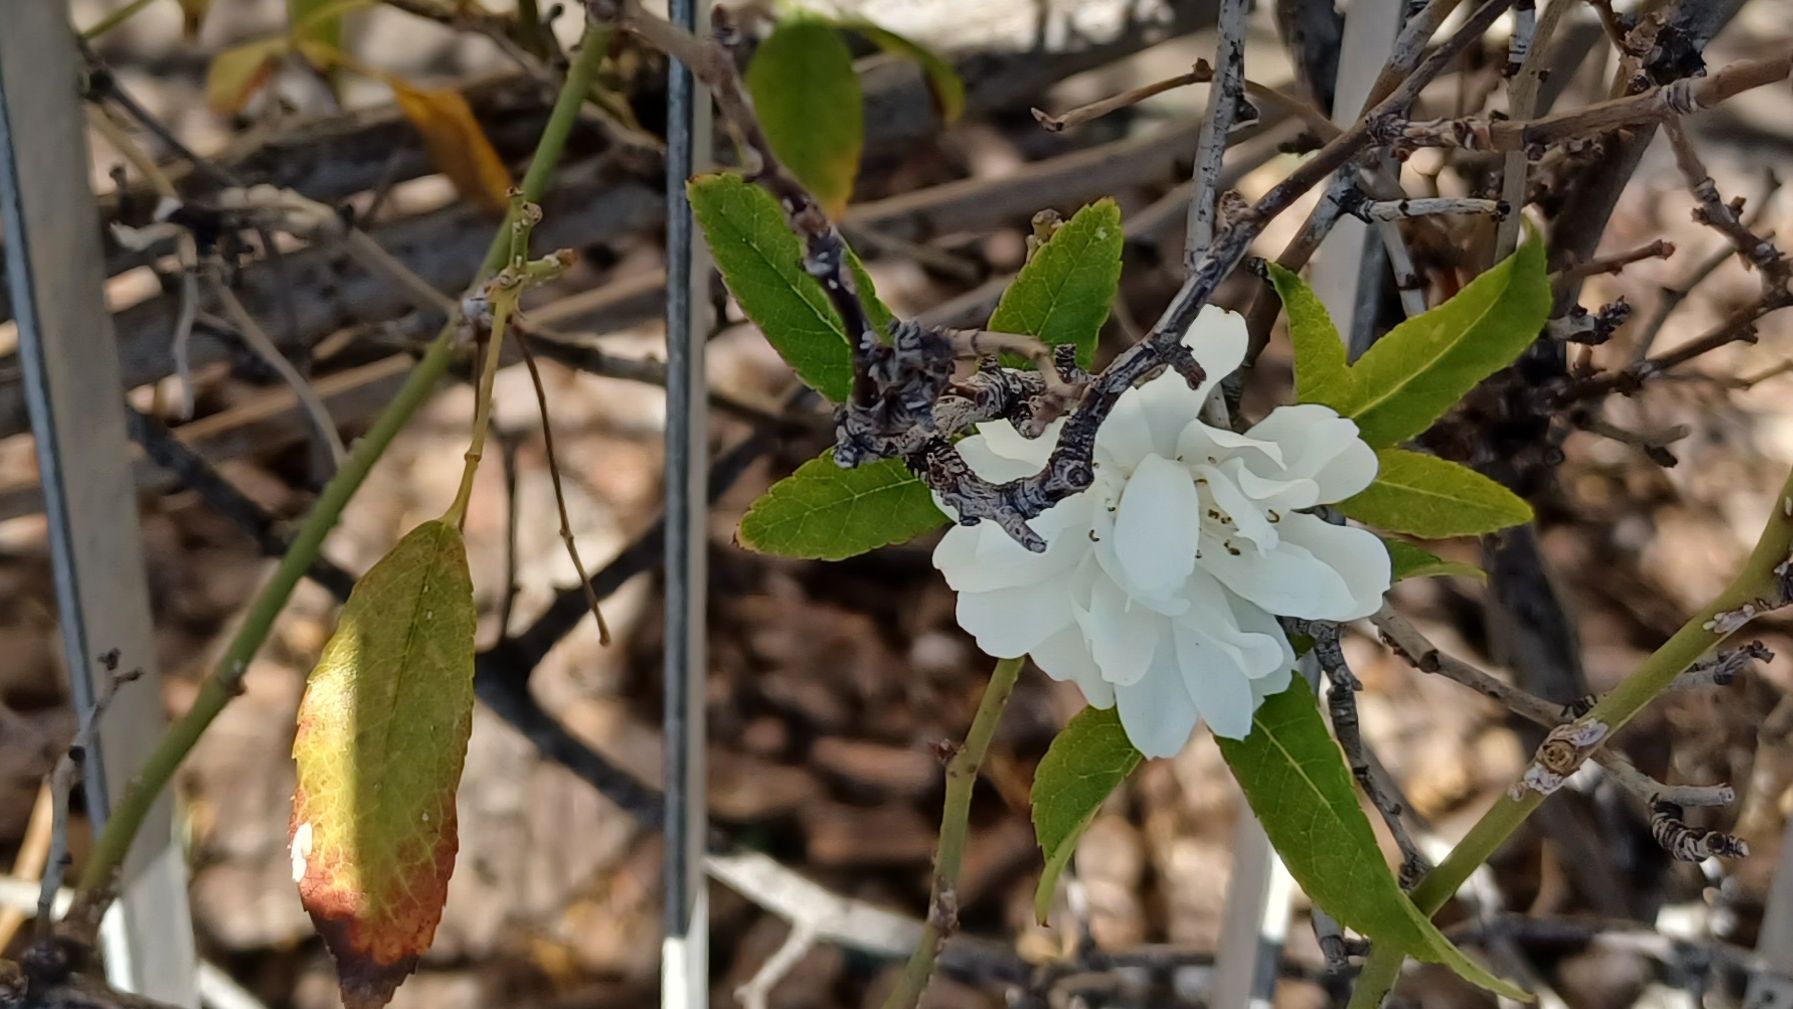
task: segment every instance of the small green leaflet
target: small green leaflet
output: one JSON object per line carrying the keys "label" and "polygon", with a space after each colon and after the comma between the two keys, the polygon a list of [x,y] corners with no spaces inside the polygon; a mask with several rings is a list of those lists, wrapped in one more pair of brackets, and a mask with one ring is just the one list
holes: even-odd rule
{"label": "small green leaflet", "polygon": [[1445,560],[1418,546],[1396,539],[1381,537],[1391,557],[1391,581],[1397,582],[1405,579],[1425,577],[1460,576],[1486,582],[1487,572],[1471,564]]}
{"label": "small green leaflet", "polygon": [[1510,998],[1529,1002],[1529,994],[1493,976],[1458,950],[1402,892],[1382,856],[1371,827],[1360,806],[1342,755],[1327,730],[1307,682],[1297,676],[1288,689],[1267,699],[1255,714],[1253,731],[1243,740],[1217,739],[1220,749],[1269,837],[1294,878],[1315,903],[1345,925],[1379,943],[1387,944],[1421,960],[1445,965],[1467,981]]}
{"label": "small green leaflet", "polygon": [[901,460],[887,459],[846,470],[835,464],[830,451],[802,465],[789,477],[779,482],[753,504],[741,522],[736,536],[740,544],[759,552],[798,558],[839,560],[890,544],[903,542],[948,522],[947,516],[936,507],[927,486],[908,471]]}
{"label": "small green leaflet", "polygon": [[1471,282],[1449,301],[1401,323],[1366,351],[1356,363],[1345,368],[1336,335],[1311,291],[1293,273],[1272,269],[1272,279],[1289,308],[1300,399],[1330,406],[1357,422],[1363,439],[1374,447],[1393,445],[1418,435],[1485,378],[1508,365],[1540,335],[1551,304],[1543,244],[1535,239]]}
{"label": "small green leaflet", "polygon": [[1087,368],[1092,362],[1100,327],[1107,320],[1119,281],[1125,237],[1119,209],[1113,200],[1105,198],[1082,208],[1033,254],[1003,295],[988,324],[990,331],[1034,335],[1049,345],[1076,344],[1078,364]]}
{"label": "small green leaflet", "polygon": [[1142,760],[1140,752],[1131,744],[1119,720],[1117,709],[1088,708],[1076,716],[1054,739],[1036,771],[1031,793],[1032,821],[1046,863],[1035,894],[1036,919],[1045,924],[1059,877],[1067,866],[1081,836],[1109,794],[1122,783]]}
{"label": "small green leaflet", "polygon": [[814,194],[829,217],[837,217],[845,210],[857,174],[864,136],[862,95],[848,48],[832,25],[814,17],[798,15],[783,19],[753,54],[744,78],[761,125],[777,157]]}
{"label": "small green leaflet", "polygon": [[[803,269],[804,252],[800,240],[789,230],[784,214],[773,196],[735,174],[711,174],[695,177],[687,186],[693,212],[723,277],[742,309],[803,382],[836,403],[845,399],[852,383],[851,351],[844,325],[817,280]],[[887,332],[892,316],[877,298],[871,280],[849,251],[850,264],[861,299],[875,326]]]}
{"label": "small green leaflet", "polygon": [[1531,521],[1533,514],[1529,505],[1502,485],[1462,465],[1433,456],[1397,448],[1378,449],[1379,468],[1375,482],[1358,494],[1333,506],[1349,517],[1381,529],[1432,539],[1487,533]]}
{"label": "small green leaflet", "polygon": [[864,19],[842,18],[833,22],[837,27],[857,33],[887,53],[912,61],[921,69],[926,78],[938,112],[945,123],[951,123],[962,115],[966,100],[964,83],[951,63],[932,50],[900,34],[880,27]]}

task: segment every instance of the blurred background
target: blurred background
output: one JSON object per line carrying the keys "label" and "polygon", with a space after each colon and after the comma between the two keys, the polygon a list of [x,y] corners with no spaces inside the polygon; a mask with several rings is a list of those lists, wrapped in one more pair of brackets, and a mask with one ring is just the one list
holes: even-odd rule
{"label": "blurred background", "polygon": [[[919,916],[942,797],[938,742],[961,738],[988,672],[929,562],[931,538],[835,564],[783,561],[734,547],[733,526],[755,496],[832,440],[828,416],[782,406],[793,377],[717,286],[718,326],[709,346],[713,449],[733,452],[711,520],[709,813],[723,830],[839,893]],[[579,264],[529,304],[528,318],[567,337],[542,363],[570,519],[588,569],[627,575],[604,602],[615,643],[601,648],[593,621],[537,623],[576,578],[563,549],[534,393],[521,367],[499,374],[496,422],[503,464],[483,467],[466,524],[483,648],[512,663],[511,686],[587,746],[647,782],[661,778],[659,546],[630,553],[661,508],[662,68],[624,48],[575,132],[536,245],[574,247]],[[1122,292],[1104,337],[1107,353],[1136,339],[1178,285],[1188,173],[1206,87],[1182,88],[1061,134],[1043,131],[1028,109],[1062,110],[1181,72],[1213,52],[1212,5],[1188,0],[871,0],[837,5],[933,47],[960,68],[970,99],[960,121],[942,124],[915,65],[861,46],[867,143],[845,231],[895,311],[942,322],[981,321],[1025,255],[1032,214],[1115,196],[1130,236]],[[509,172],[527,158],[552,96],[540,65],[493,41],[471,5],[406,3],[348,9],[340,47],[365,71],[323,76],[281,56],[238,76],[243,45],[285,33],[289,11],[277,0],[151,3],[93,41],[94,59],[180,142],[242,177],[275,182],[340,207],[394,255],[450,293],[463,284],[496,223],[393,104],[393,87],[458,88]],[[1622,746],[1644,770],[1668,782],[1732,782],[1739,802],[1692,819],[1738,832],[1754,853],[1723,865],[1673,863],[1650,841],[1647,810],[1598,786],[1555,799],[1497,858],[1487,884],[1503,908],[1547,924],[1512,933],[1528,969],[1570,1007],[1732,1005],[1737,957],[1755,944],[1793,793],[1793,636],[1783,615],[1751,631],[1778,655],[1720,688],[1674,693],[1626,732]],[[1793,315],[1780,313],[1736,343],[1603,405],[1602,430],[1555,424],[1547,475],[1524,488],[1540,513],[1536,536],[1589,691],[1613,685],[1730,577],[1793,461]],[[1091,826],[1051,926],[1034,924],[1030,898],[1041,867],[1027,815],[1032,768],[1081,697],[1029,671],[987,762],[959,896],[963,926],[1039,965],[1081,956],[1044,994],[1052,1005],[1196,1005],[1220,928],[1240,797],[1205,733],[1175,759],[1143,765]],[[393,1004],[404,1007],[651,1005],[658,985],[661,840],[482,704],[460,789],[461,851],[436,944]],[[330,594],[306,582],[180,778],[179,814],[200,951],[270,1009],[339,1005],[332,965],[295,895],[286,845],[294,710],[336,612]],[[180,299],[166,247],[133,251],[110,234],[107,287],[133,406],[159,417],[251,499],[283,521],[302,516],[328,471],[294,394],[264,363],[202,320],[194,335],[190,418],[168,352]],[[0,389],[0,873],[34,877],[48,831],[41,782],[72,731],[35,461],[11,358]],[[429,330],[404,296],[331,249],[228,249],[233,286],[352,438],[392,395]],[[1432,837],[1453,840],[1521,770],[1530,740],[1488,699],[1411,669],[1371,638],[1347,636],[1366,735]],[[1571,362],[1614,368],[1635,358],[1657,310],[1673,305],[1652,341],[1657,351],[1694,338],[1758,295],[1758,281],[1702,226],[1665,143],[1642,159],[1599,246],[1608,253],[1666,238],[1678,251],[1587,280],[1583,305],[1627,299],[1636,313],[1607,345],[1569,348]],[[141,458],[135,468],[166,708],[181,711],[273,561],[170,473]],[[385,454],[325,547],[329,560],[358,573],[454,495],[474,396],[460,380],[445,386]],[[1759,230],[1793,235],[1793,203],[1773,174],[1793,153],[1793,101],[1784,85],[1751,92],[1690,123],[1723,194],[1747,197]],[[1399,585],[1394,600],[1442,646],[1499,669],[1512,655],[1476,581],[1432,578]],[[895,966],[821,943],[770,994],[775,1007],[875,1006]],[[712,888],[715,1005],[725,1005],[784,939],[789,926],[726,888]],[[88,171],[108,220],[146,227],[157,195],[126,154],[96,129]],[[1751,0],[1707,49],[1710,66],[1787,49],[1793,1]],[[1292,167],[1300,125],[1269,118],[1228,155],[1234,186],[1258,196]],[[1590,4],[1572,15],[1588,41],[1561,56],[1561,108],[1605,98],[1614,60]],[[1326,1006],[1337,993],[1299,907],[1276,1005]],[[1426,98],[1441,116],[1478,108],[1499,88],[1500,29]],[[1248,75],[1298,94],[1303,87],[1265,2],[1252,16]],[[1421,152],[1403,166],[1410,191],[1471,192],[1478,162]],[[1289,395],[1281,331],[1245,384],[1247,416]],[[161,136],[121,125],[188,195],[218,188]],[[936,980],[926,1006],[1004,1005],[1003,985],[963,975]],[[1403,991],[1424,1006],[1482,1005],[1486,998],[1425,970]],[[98,25],[122,5],[72,0],[73,25]],[[1299,211],[1275,222],[1256,251],[1274,256],[1300,221]],[[1241,273],[1218,300],[1243,309],[1257,282]],[[1450,916],[1467,943],[1501,923]],[[578,37],[577,9],[551,22],[563,44]],[[1681,434],[1642,448],[1610,430]],[[1481,564],[1467,541],[1444,552]]]}

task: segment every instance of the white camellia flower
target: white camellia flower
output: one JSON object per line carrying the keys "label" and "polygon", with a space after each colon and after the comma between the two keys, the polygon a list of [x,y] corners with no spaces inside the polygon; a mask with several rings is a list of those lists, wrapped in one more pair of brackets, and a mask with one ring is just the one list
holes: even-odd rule
{"label": "white camellia flower", "polygon": [[[934,552],[934,562],[958,595],[957,619],[992,657],[1031,656],[1052,678],[1073,680],[1094,707],[1116,706],[1131,742],[1146,756],[1174,756],[1202,719],[1219,735],[1241,739],[1250,732],[1253,712],[1265,698],[1287,687],[1295,656],[1275,616],[1330,620],[1362,619],[1376,611],[1390,583],[1390,559],[1380,540],[1368,531],[1335,525],[1300,510],[1342,500],[1366,488],[1376,476],[1377,458],[1351,421],[1322,405],[1283,405],[1243,435],[1207,425],[1197,417],[1213,385],[1240,365],[1248,340],[1243,317],[1209,306],[1182,339],[1209,376],[1199,391],[1170,370],[1123,395],[1097,433],[1094,484],[1038,516],[1032,524],[1049,546],[1032,554],[992,522],[951,528]],[[987,481],[1008,481],[1040,471],[1057,440],[1062,420],[1036,439],[1026,439],[1007,421],[986,422],[957,446],[970,467]]]}

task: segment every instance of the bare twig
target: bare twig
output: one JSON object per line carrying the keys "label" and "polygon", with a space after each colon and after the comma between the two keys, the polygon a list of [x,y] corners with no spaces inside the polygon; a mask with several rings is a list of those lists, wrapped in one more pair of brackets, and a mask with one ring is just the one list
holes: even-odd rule
{"label": "bare twig", "polygon": [[202,268],[213,296],[224,310],[230,323],[246,346],[279,375],[290,388],[306,412],[319,443],[326,447],[333,466],[340,466],[347,453],[332,419],[315,390],[279,349],[221,277],[219,264],[214,263]]}
{"label": "bare twig", "polygon": [[[35,928],[38,941],[50,940],[55,917],[53,913],[64,875],[69,865],[68,824],[70,797],[87,755],[91,750],[100,721],[121,687],[142,677],[142,669],[118,671],[118,652],[113,651],[100,658],[106,673],[104,682],[74,737],[58,761],[51,775],[52,821],[49,849],[40,885]],[[98,920],[74,923],[80,940],[91,946],[98,924]]]}
{"label": "bare twig", "polygon": [[[1204,60],[1198,60],[1190,71],[1148,84],[1054,115],[1036,107],[1030,110],[1036,121],[1049,132],[1057,132],[1089,122],[1179,87],[1214,82],[1214,68]],[[1290,95],[1278,87],[1245,78],[1243,84],[1244,93],[1252,99],[1298,119],[1323,142],[1339,133],[1339,128],[1313,106]]]}
{"label": "bare twig", "polygon": [[1245,78],[1244,55],[1246,19],[1249,9],[1247,0],[1222,0],[1219,16],[1219,36],[1216,46],[1217,77],[1209,89],[1207,106],[1197,145],[1193,175],[1194,187],[1188,212],[1184,259],[1185,271],[1193,271],[1198,259],[1213,241],[1219,210],[1220,190],[1218,181],[1229,133],[1242,108],[1250,114],[1243,95]]}
{"label": "bare twig", "polygon": [[589,608],[598,628],[601,645],[608,645],[612,642],[610,629],[601,611],[598,598],[578,552],[567,508],[555,449],[545,386],[526,337],[519,331],[517,341],[535,391],[541,420],[545,454],[552,484],[560,523],[559,533],[586,596]]}
{"label": "bare twig", "polygon": [[1556,277],[1584,278],[1600,274],[1619,274],[1627,265],[1647,259],[1667,259],[1676,253],[1675,243],[1666,240],[1658,239],[1644,245],[1571,265],[1558,273]]}
{"label": "bare twig", "polygon": [[770,993],[774,986],[790,972],[813,947],[817,939],[815,929],[806,922],[793,922],[786,938],[776,951],[762,963],[750,979],[736,988],[735,994],[746,1009],[768,1009]]}

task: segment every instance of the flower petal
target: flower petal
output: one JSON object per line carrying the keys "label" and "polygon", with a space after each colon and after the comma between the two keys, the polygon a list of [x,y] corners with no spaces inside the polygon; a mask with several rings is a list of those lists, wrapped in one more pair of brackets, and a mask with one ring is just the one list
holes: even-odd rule
{"label": "flower petal", "polygon": [[1243,471],[1243,460],[1229,458],[1223,467],[1202,464],[1194,467],[1195,476],[1204,482],[1209,499],[1203,506],[1211,529],[1219,523],[1229,530],[1222,538],[1238,545],[1240,540],[1248,541],[1259,549],[1271,549],[1279,542],[1276,527],[1266,516],[1262,505],[1248,497],[1232,475]]}
{"label": "flower petal", "polygon": [[1269,697],[1280,693],[1287,689],[1293,677],[1293,669],[1291,665],[1282,667],[1272,674],[1250,681],[1254,702],[1254,707],[1259,706]]}
{"label": "flower petal", "polygon": [[1175,626],[1175,644],[1183,683],[1201,715],[1216,735],[1242,740],[1251,731],[1254,704],[1250,680],[1230,657],[1213,647],[1215,642],[1185,624]]}
{"label": "flower petal", "polygon": [[955,526],[947,531],[933,552],[933,563],[954,590],[977,592],[1017,587],[1055,578],[1074,568],[1090,551],[1089,531],[1094,499],[1085,491],[1062,500],[1032,521],[1033,528],[1047,541],[1047,550],[1036,554],[1017,543],[994,522],[982,522],[974,526]]}
{"label": "flower petal", "polygon": [[990,450],[1000,456],[1029,464],[1028,473],[1037,472],[1047,461],[1059,438],[1067,418],[1061,417],[1052,422],[1038,438],[1024,437],[1008,420],[987,421],[976,424],[979,435],[985,438]]}
{"label": "flower petal", "polygon": [[1230,549],[1219,539],[1207,534],[1202,537],[1200,565],[1233,592],[1275,614],[1313,619],[1342,619],[1357,608],[1358,600],[1341,573],[1316,557],[1304,546],[1294,541],[1289,527],[1293,519],[1306,518],[1316,522],[1322,521],[1297,513],[1282,517],[1278,545],[1262,552],[1234,546]]}
{"label": "flower petal", "polygon": [[[1229,593],[1208,572],[1196,570],[1185,584],[1185,593],[1191,602],[1189,612],[1175,622],[1176,626],[1195,634],[1204,646],[1217,653],[1217,660],[1223,661],[1248,678],[1257,678],[1293,661],[1293,653],[1274,618]],[[1239,606],[1251,607],[1256,613],[1249,625],[1239,619]]]}
{"label": "flower petal", "polygon": [[1281,527],[1284,542],[1302,547],[1314,558],[1339,575],[1349,591],[1350,603],[1331,612],[1314,614],[1288,613],[1284,615],[1304,616],[1310,619],[1348,620],[1364,618],[1376,612],[1391,584],[1391,564],[1387,550],[1378,537],[1364,529],[1333,525],[1311,515],[1299,513],[1285,517]]}
{"label": "flower petal", "polygon": [[1096,432],[1097,462],[1120,466],[1125,473],[1130,473],[1140,460],[1156,451],[1139,389],[1129,389],[1122,393]]}
{"label": "flower petal", "polygon": [[1113,686],[1104,679],[1090,652],[1089,645],[1081,627],[1072,625],[1057,632],[1036,646],[1030,653],[1035,663],[1053,679],[1075,682],[1090,705],[1100,708],[1112,707],[1115,702]]}
{"label": "flower petal", "polygon": [[1110,579],[1098,577],[1091,592],[1091,602],[1088,610],[1076,609],[1076,618],[1086,635],[1094,659],[1105,680],[1118,685],[1136,683],[1150,667],[1163,629],[1163,618],[1148,608],[1133,601]]}
{"label": "flower petal", "polygon": [[1113,547],[1131,594],[1143,596],[1161,596],[1183,582],[1194,568],[1196,547],[1200,532],[1200,498],[1189,469],[1154,453],[1143,459],[1126,485],[1115,519]]}
{"label": "flower petal", "polygon": [[993,657],[1010,658],[1025,655],[1053,634],[1076,623],[1070,588],[1062,578],[1033,584],[984,592],[959,592],[955,614],[959,624],[974,636],[980,649]]}
{"label": "flower petal", "polygon": [[1187,742],[1199,719],[1199,713],[1181,679],[1174,650],[1167,641],[1162,661],[1155,662],[1150,673],[1133,684],[1118,686],[1115,691],[1121,722],[1134,746],[1146,757],[1174,757]]}
{"label": "flower petal", "polygon": [[1254,438],[1276,443],[1282,448],[1286,463],[1282,473],[1274,473],[1258,465],[1250,464],[1262,476],[1313,479],[1319,486],[1319,501],[1328,503],[1344,499],[1364,489],[1375,479],[1377,460],[1373,449],[1361,440],[1357,426],[1353,421],[1340,417],[1331,408],[1316,404],[1297,404],[1278,407],[1247,432]]}
{"label": "flower petal", "polygon": [[[1197,400],[1204,402],[1216,383],[1238,369],[1244,359],[1249,342],[1245,318],[1241,315],[1210,304],[1203,307],[1181,340],[1206,372],[1206,378],[1201,389],[1195,393]],[[1179,376],[1176,381],[1188,388]]]}

